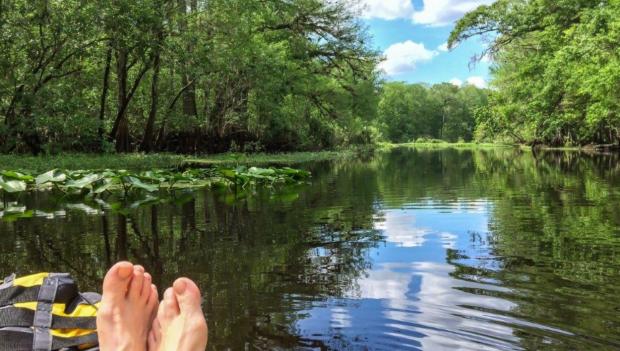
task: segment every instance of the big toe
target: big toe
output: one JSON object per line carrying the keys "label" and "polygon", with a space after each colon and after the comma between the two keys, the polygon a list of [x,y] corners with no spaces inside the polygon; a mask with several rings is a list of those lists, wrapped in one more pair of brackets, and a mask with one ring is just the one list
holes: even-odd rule
{"label": "big toe", "polygon": [[200,291],[196,284],[191,280],[187,278],[179,278],[174,282],[173,286],[174,292],[176,296],[181,313],[188,314],[196,312],[201,312],[201,296]]}
{"label": "big toe", "polygon": [[104,279],[103,286],[103,297],[106,299],[110,299],[115,300],[124,298],[131,280],[133,274],[134,268],[133,264],[129,262],[119,262],[112,267],[107,273]]}

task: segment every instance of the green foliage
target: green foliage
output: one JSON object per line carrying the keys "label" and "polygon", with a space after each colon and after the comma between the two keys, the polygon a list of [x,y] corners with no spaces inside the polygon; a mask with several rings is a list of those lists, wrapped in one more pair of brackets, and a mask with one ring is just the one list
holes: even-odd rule
{"label": "green foliage", "polygon": [[314,150],[373,141],[364,126],[375,117],[378,80],[375,71],[379,56],[368,48],[365,30],[347,1],[298,0],[294,1],[228,0],[149,0],[104,2],[17,0],[0,4],[0,62],[0,152],[26,152],[54,154],[65,151],[163,151],[189,153],[229,151],[234,144],[239,151]]}
{"label": "green foliage", "polygon": [[494,38],[484,55],[492,56],[496,64],[493,70],[495,91],[487,109],[477,114],[478,126],[476,137],[480,140],[492,140],[508,138],[518,142],[563,146],[580,145],[591,143],[618,143],[620,139],[620,59],[617,53],[620,40],[620,5],[619,1],[551,0],[500,0],[489,6],[483,6],[472,12],[459,21],[451,36],[449,44],[453,46],[473,36],[495,34]]}
{"label": "green foliage", "polygon": [[279,153],[275,154],[259,153],[248,154],[244,153],[228,153],[209,155],[188,156],[167,154],[109,154],[101,155],[68,153],[50,156],[0,155],[0,165],[7,169],[14,169],[27,170],[30,174],[44,172],[51,168],[72,170],[89,169],[125,169],[133,171],[145,171],[155,169],[168,169],[201,168],[218,166],[235,167],[240,165],[253,166],[287,166],[314,161],[324,161],[351,158],[357,156],[352,148],[335,151],[303,152]]}
{"label": "green foliage", "polygon": [[453,142],[461,140],[472,141],[475,124],[475,110],[487,104],[488,91],[469,85],[460,88],[449,83],[439,84],[430,87],[420,84],[408,84],[397,82],[385,84],[380,97],[378,112],[380,126],[384,133],[384,138],[391,142],[400,143],[415,141],[419,139],[440,139]]}
{"label": "green foliage", "polygon": [[165,190],[170,191],[180,188],[198,188],[210,186],[227,187],[238,187],[245,188],[249,186],[264,185],[272,187],[278,184],[294,184],[306,181],[310,176],[310,172],[289,168],[262,168],[241,166],[235,169],[220,168],[202,169],[189,169],[182,172],[163,170],[153,170],[141,172],[133,172],[125,170],[118,170],[88,171],[82,170],[72,171],[55,169],[36,176],[12,171],[0,171],[0,190],[9,193],[21,193],[31,191],[58,190],[68,196],[90,196],[99,197],[104,193],[122,189],[124,196],[134,193],[152,193]]}

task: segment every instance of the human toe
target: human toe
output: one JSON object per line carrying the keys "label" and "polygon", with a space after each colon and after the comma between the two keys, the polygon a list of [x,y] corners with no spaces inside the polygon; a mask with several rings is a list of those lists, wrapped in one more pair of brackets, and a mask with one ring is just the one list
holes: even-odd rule
{"label": "human toe", "polygon": [[173,319],[178,316],[180,312],[177,299],[172,288],[168,288],[164,293],[163,298],[159,306],[158,310],[157,319],[159,319],[160,323],[165,324]]}
{"label": "human toe", "polygon": [[135,300],[140,300],[142,292],[143,284],[145,279],[143,267],[142,270],[139,266],[135,266],[133,272],[133,276],[130,284],[129,289],[128,295],[130,299]]}
{"label": "human toe", "polygon": [[179,308],[182,313],[193,313],[197,311],[201,311],[201,296],[200,291],[196,284],[191,280],[187,278],[179,278],[174,282],[173,287],[178,303]]}
{"label": "human toe", "polygon": [[116,264],[108,271],[104,279],[103,286],[103,294],[104,298],[113,300],[125,298],[126,293],[129,285],[132,279],[132,274],[134,270],[134,267],[132,263],[123,261]]}
{"label": "human toe", "polygon": [[152,276],[148,273],[144,273],[144,278],[140,295],[142,299],[147,303],[150,298],[151,294],[152,290],[151,291],[152,280]]}

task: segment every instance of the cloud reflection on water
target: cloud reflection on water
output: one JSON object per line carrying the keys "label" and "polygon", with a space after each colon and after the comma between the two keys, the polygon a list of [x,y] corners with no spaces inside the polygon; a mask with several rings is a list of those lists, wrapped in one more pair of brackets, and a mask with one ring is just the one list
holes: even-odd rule
{"label": "cloud reflection on water", "polygon": [[370,251],[373,264],[364,277],[359,279],[356,286],[342,298],[331,298],[325,303],[306,312],[309,318],[300,320],[297,326],[305,338],[320,340],[333,348],[376,349],[473,350],[518,349],[518,338],[514,334],[513,326],[517,321],[505,316],[493,316],[491,311],[507,315],[517,304],[491,294],[483,299],[478,295],[467,292],[471,290],[510,293],[509,289],[477,282],[461,280],[451,276],[456,268],[447,262],[447,249],[455,250],[475,257],[467,262],[476,262],[475,255],[490,254],[471,240],[471,232],[486,233],[488,224],[488,203],[480,200],[476,203],[455,204],[447,211],[446,206],[384,210],[376,224],[376,229],[381,230],[385,238],[385,244]]}

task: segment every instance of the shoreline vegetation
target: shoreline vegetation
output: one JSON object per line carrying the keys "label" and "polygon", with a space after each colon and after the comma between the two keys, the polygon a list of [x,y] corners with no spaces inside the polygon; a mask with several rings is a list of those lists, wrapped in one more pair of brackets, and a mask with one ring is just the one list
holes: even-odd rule
{"label": "shoreline vegetation", "polygon": [[240,165],[247,166],[267,166],[271,165],[292,166],[306,162],[342,159],[355,156],[355,151],[350,149],[336,151],[300,152],[267,154],[267,153],[248,154],[240,153],[229,153],[206,155],[154,154],[133,153],[125,154],[97,154],[69,153],[50,156],[0,155],[0,169],[7,170],[19,170],[35,172],[40,172],[52,169],[74,170],[95,169],[123,169],[137,171],[156,169],[206,168],[218,166],[236,167]]}
{"label": "shoreline vegetation", "polygon": [[616,149],[616,145],[589,145],[578,147],[531,146],[519,144],[501,143],[451,142],[438,140],[420,142],[398,143],[382,142],[362,148],[349,148],[337,150],[308,152],[264,153],[226,153],[207,155],[188,155],[164,153],[160,154],[131,153],[125,154],[102,154],[70,153],[54,155],[31,156],[27,155],[0,155],[0,170],[15,170],[35,172],[42,172],[51,169],[76,170],[95,169],[123,169],[135,171],[142,171],[154,169],[180,169],[249,166],[289,166],[294,167],[310,162],[342,160],[354,158],[375,151],[379,152],[399,148],[442,149],[446,148],[469,149],[515,148],[523,150],[562,151],[576,151],[592,153],[599,153]]}
{"label": "shoreline vegetation", "polygon": [[[560,146],[599,144],[602,151],[617,149],[620,141],[620,107],[617,96],[620,63],[617,52],[620,3],[597,1],[558,1],[552,8],[544,1],[501,0],[476,8],[457,21],[447,43],[450,49],[471,38],[490,33],[488,46],[473,59],[492,63],[490,85],[409,83],[392,80],[380,67],[386,56],[373,49],[372,37],[349,0],[278,1],[234,0],[124,1],[102,4],[71,0],[41,4],[22,0],[0,4],[0,49],[7,54],[0,57],[0,154],[54,155],[81,152],[97,154],[154,153],[154,157],[138,165],[178,162],[158,154],[268,153],[372,147],[381,142],[400,143],[441,140],[457,142],[501,143]],[[201,166],[231,161],[229,155],[191,161]],[[275,162],[313,159],[311,155],[279,158]],[[597,146],[570,149],[597,150]]]}
{"label": "shoreline vegetation", "polygon": [[532,145],[509,143],[490,143],[468,142],[452,142],[437,140],[432,141],[401,143],[378,143],[378,149],[390,149],[402,147],[423,148],[429,149],[434,148],[438,149],[447,148],[472,149],[495,148],[517,148],[523,150],[562,151],[576,151],[592,153],[603,153],[609,151],[613,151],[620,150],[620,145],[598,145],[592,144],[580,146],[562,146],[540,145],[532,146]]}

